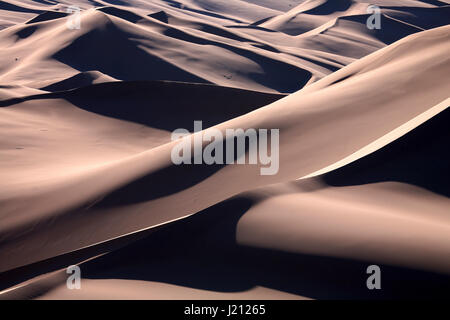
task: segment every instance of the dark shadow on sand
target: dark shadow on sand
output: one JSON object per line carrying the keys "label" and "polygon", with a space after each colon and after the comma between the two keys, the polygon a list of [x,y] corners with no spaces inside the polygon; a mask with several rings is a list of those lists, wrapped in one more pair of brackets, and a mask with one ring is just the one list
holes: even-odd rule
{"label": "dark shadow on sand", "polygon": [[[46,94],[41,94],[0,101],[0,107],[6,107],[29,100],[52,99],[65,99],[82,109],[109,117],[125,120],[164,130],[171,131],[182,128],[192,131],[194,120],[201,120],[203,124],[203,129],[234,118],[260,108],[284,97],[280,94],[271,94],[219,86],[213,85],[199,84],[165,81],[132,81],[126,82],[119,81],[96,84],[71,90]],[[63,83],[62,85],[70,87],[70,83]]]}
{"label": "dark shadow on sand", "polygon": [[445,196],[450,197],[450,186],[449,182],[450,172],[450,150],[448,146],[450,135],[449,125],[450,121],[450,110],[448,108],[408,133],[384,147],[356,161],[322,176],[323,181],[332,186],[341,186],[358,185],[388,181],[396,181],[415,185]]}
{"label": "dark shadow on sand", "polygon": [[278,251],[240,246],[236,244],[236,225],[240,218],[251,206],[252,200],[248,198],[233,198],[205,210],[191,217],[172,224],[166,228],[128,246],[87,263],[82,266],[85,277],[93,279],[129,279],[164,282],[187,287],[224,292],[234,292],[247,290],[255,286],[261,286],[314,298],[325,299],[378,299],[411,298],[438,298],[444,296],[450,288],[450,277],[433,273],[382,265],[382,290],[368,290],[366,286],[366,268],[372,263],[345,259],[288,253]]}

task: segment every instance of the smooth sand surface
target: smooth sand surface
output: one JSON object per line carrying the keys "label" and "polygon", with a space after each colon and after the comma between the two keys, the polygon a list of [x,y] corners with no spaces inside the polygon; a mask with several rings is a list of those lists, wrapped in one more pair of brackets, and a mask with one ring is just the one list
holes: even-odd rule
{"label": "smooth sand surface", "polygon": [[[67,29],[66,1],[7,0],[0,3],[0,224],[0,291],[0,299],[251,299],[376,298],[365,287],[365,268],[371,264],[383,265],[390,281],[382,298],[436,296],[450,284],[450,207],[448,133],[450,80],[450,5],[443,1],[409,1],[245,0],[120,1],[70,1],[82,9],[80,29]],[[173,165],[170,151],[179,142],[171,140],[171,131],[182,127],[192,132],[194,120],[203,120],[203,131],[191,135],[198,136],[214,129],[280,129],[279,170],[276,175],[260,175],[261,165]],[[83,271],[82,290],[67,290],[65,267],[78,263]],[[381,30],[366,28],[368,4],[375,4],[381,7]]]}

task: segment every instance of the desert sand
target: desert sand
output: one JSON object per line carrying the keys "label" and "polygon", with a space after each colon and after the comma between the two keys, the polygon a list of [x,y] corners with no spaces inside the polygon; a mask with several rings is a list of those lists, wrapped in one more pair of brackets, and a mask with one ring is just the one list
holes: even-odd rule
{"label": "desert sand", "polygon": [[[349,299],[441,297],[450,289],[450,161],[448,148],[450,112],[450,5],[448,1],[332,0],[191,0],[57,1],[7,0],[0,3],[0,299]],[[171,133],[178,128],[190,129],[193,137],[216,130],[225,133],[227,129],[279,129],[279,172],[274,175],[261,175],[258,165],[174,165],[170,154],[177,142],[171,140]],[[383,291],[377,294],[365,288],[367,266],[374,264],[383,267]],[[77,264],[82,270],[81,290],[66,289],[66,267]],[[379,5],[381,29],[367,29],[368,5]],[[80,8],[79,28],[68,28],[70,4]],[[192,132],[194,120],[203,120],[203,131]]]}

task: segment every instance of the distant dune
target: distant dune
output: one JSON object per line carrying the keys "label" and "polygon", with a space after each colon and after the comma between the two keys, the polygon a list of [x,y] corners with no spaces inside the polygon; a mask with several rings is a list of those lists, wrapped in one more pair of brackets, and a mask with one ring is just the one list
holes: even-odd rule
{"label": "distant dune", "polygon": [[[450,91],[450,3],[443,1],[425,1],[237,0],[69,1],[80,9],[80,28],[69,29],[65,1],[0,0],[0,137],[0,299],[349,299],[441,297],[450,287],[450,161],[448,148]],[[192,138],[229,129],[279,129],[279,172],[274,175],[260,175],[260,165],[174,165],[170,154],[178,141],[171,141],[171,133],[180,127],[189,130]],[[366,266],[377,263],[384,269],[385,291],[377,295],[365,288]],[[82,290],[67,290],[65,267],[76,264],[82,268]],[[381,29],[369,29],[366,25],[371,4],[379,6]],[[196,120],[202,120],[204,131],[192,132]]]}

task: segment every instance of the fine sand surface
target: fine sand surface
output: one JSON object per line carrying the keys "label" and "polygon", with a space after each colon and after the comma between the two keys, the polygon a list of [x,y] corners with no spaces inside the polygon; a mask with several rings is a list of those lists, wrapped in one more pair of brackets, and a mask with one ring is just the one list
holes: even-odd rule
{"label": "fine sand surface", "polygon": [[[450,155],[448,147],[450,114],[450,5],[448,1],[332,0],[190,0],[56,1],[8,0],[0,2],[0,299],[355,299],[443,297],[450,289]],[[274,175],[260,175],[261,165],[174,165],[170,153],[179,141],[171,141],[171,133],[179,127],[191,131],[191,138],[225,129],[279,129],[279,171]],[[368,290],[366,268],[373,263],[382,268],[382,290]],[[68,290],[66,268],[76,263],[82,269],[82,290]],[[366,25],[370,4],[380,6],[381,29],[369,30]],[[80,7],[80,29],[68,29],[68,5]],[[193,133],[195,120],[203,121],[203,131]]]}

